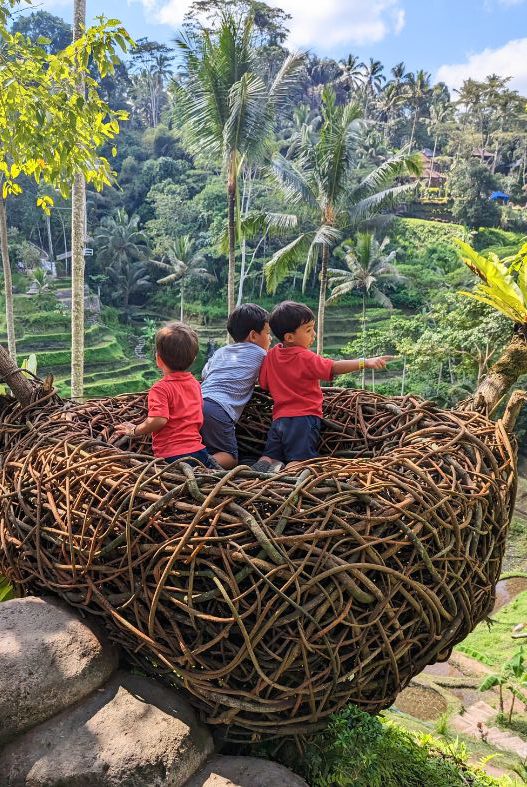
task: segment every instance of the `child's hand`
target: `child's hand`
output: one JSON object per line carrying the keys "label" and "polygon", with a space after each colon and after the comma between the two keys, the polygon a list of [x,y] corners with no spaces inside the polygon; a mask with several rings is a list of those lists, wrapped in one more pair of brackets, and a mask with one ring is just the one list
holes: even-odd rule
{"label": "child's hand", "polygon": [[124,422],[115,426],[115,434],[119,436],[133,436],[135,433],[135,429],[136,425],[130,422]]}
{"label": "child's hand", "polygon": [[393,360],[395,356],[389,355],[381,356],[365,359],[365,367],[369,369],[385,369],[387,362]]}

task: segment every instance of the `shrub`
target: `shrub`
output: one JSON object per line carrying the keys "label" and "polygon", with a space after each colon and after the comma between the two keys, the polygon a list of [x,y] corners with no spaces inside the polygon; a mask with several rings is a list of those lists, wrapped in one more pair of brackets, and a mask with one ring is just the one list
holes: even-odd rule
{"label": "shrub", "polygon": [[453,240],[457,237],[468,241],[468,234],[464,227],[459,224],[443,222],[434,222],[421,219],[407,218],[399,218],[394,221],[390,230],[390,235],[392,239],[392,246],[400,249],[411,256],[419,255],[430,246],[443,245],[454,248]]}
{"label": "shrub", "polygon": [[[86,348],[84,355],[86,364],[95,363],[100,363],[105,361],[120,360],[124,359],[123,350],[116,341],[112,341],[98,347]],[[56,368],[69,365],[71,362],[71,349],[38,353],[38,359],[39,369],[54,372]],[[24,359],[25,355],[19,356],[19,363]]]}
{"label": "shrub", "polygon": [[467,765],[469,754],[465,746],[458,742],[443,742],[430,736],[406,731],[393,721],[377,717],[372,717],[351,704],[342,712],[332,717],[326,730],[308,742],[302,766],[297,760],[296,770],[301,770],[311,787],[431,787],[487,787],[512,784],[510,780],[502,779],[498,781],[477,768]]}
{"label": "shrub", "polygon": [[498,248],[503,247],[512,248],[516,250],[520,244],[524,236],[520,233],[512,232],[497,228],[491,228],[484,227],[479,228],[473,239],[473,246],[477,251],[488,250],[492,247]]}
{"label": "shrub", "polygon": [[47,331],[47,329],[55,331],[60,330],[69,330],[71,323],[71,314],[60,311],[50,311],[48,312],[40,312],[26,315],[23,320],[24,325],[33,330]]}

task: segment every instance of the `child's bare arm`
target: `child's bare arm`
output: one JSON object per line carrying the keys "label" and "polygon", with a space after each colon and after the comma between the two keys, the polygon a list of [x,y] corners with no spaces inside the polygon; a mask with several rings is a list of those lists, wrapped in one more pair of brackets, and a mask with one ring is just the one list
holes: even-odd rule
{"label": "child's bare arm", "polygon": [[168,418],[158,417],[148,417],[141,423],[137,425],[130,422],[123,422],[115,427],[116,434],[131,436],[139,436],[146,435],[158,432],[165,426],[168,421]]}
{"label": "child's bare arm", "polygon": [[373,369],[382,369],[386,368],[386,364],[396,356],[385,355],[364,359],[354,359],[334,361],[333,366],[333,375],[335,376],[352,372],[358,371],[363,368],[362,363],[364,364],[364,368]]}

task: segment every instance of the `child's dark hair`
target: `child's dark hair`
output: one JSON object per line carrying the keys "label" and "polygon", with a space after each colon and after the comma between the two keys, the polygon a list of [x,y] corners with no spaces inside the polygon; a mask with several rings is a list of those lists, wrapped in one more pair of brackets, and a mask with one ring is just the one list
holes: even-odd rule
{"label": "child's dark hair", "polygon": [[294,332],[301,326],[315,320],[315,316],[310,308],[304,304],[298,303],[291,301],[284,301],[277,305],[271,313],[269,320],[270,326],[273,333],[280,341],[284,340],[285,334]]}
{"label": "child's dark hair", "polygon": [[199,344],[198,337],[195,331],[183,322],[173,322],[168,324],[159,330],[156,335],[156,351],[161,359],[171,371],[185,371],[192,365],[199,351]]}
{"label": "child's dark hair", "polygon": [[266,323],[269,322],[269,315],[266,310],[255,304],[244,304],[236,308],[229,316],[227,326],[227,330],[235,342],[243,342],[253,330],[260,334]]}

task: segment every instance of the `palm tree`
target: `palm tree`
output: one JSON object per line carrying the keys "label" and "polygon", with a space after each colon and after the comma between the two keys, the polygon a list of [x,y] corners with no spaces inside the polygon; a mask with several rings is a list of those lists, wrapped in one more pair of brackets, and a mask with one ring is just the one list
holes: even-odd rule
{"label": "palm tree", "polygon": [[35,288],[37,303],[41,303],[43,294],[49,290],[49,283],[47,275],[45,271],[42,267],[37,267],[30,274],[31,281]]}
{"label": "palm tree", "polygon": [[405,63],[401,61],[394,66],[391,70],[392,77],[387,83],[382,92],[380,97],[381,103],[381,110],[385,116],[386,122],[383,129],[384,139],[386,140],[390,125],[392,124],[396,108],[403,103],[405,99],[407,75]]}
{"label": "palm tree", "polygon": [[[348,249],[345,259],[348,270],[334,269],[329,269],[329,283],[332,290],[328,303],[333,302],[346,295],[355,291],[360,293],[362,297],[362,321],[363,353],[366,357],[366,299],[370,298],[384,308],[393,309],[393,305],[385,291],[393,288],[402,283],[406,279],[398,271],[393,262],[396,256],[396,251],[386,253],[390,238],[385,237],[380,244],[371,232],[358,232],[355,246]],[[364,389],[364,370],[361,384]]]}
{"label": "palm tree", "polygon": [[156,282],[161,285],[174,284],[178,283],[180,291],[180,320],[184,321],[184,302],[185,284],[193,279],[197,279],[207,282],[215,281],[215,277],[203,266],[204,260],[200,252],[196,251],[195,243],[188,234],[174,240],[164,258],[160,261],[152,260],[151,262],[167,274]]}
{"label": "palm tree", "polygon": [[337,106],[333,89],[326,87],[322,97],[322,126],[314,143],[306,138],[297,158],[293,162],[279,156],[275,162],[276,175],[283,186],[288,204],[307,206],[311,211],[313,226],[275,254],[265,267],[268,287],[273,293],[281,281],[296,268],[301,259],[305,259],[304,288],[310,274],[320,262],[320,286],[317,337],[317,352],[323,353],[325,308],[329,261],[332,247],[341,241],[344,232],[349,232],[361,222],[383,209],[402,200],[415,188],[415,184],[392,185],[399,176],[410,174],[419,175],[422,170],[421,156],[400,153],[388,159],[363,177],[357,175],[357,156],[359,145],[367,127],[361,117],[361,110],[355,105]]}
{"label": "palm tree", "polygon": [[151,287],[151,282],[148,276],[148,270],[145,261],[128,258],[125,261],[119,262],[115,260],[111,263],[108,269],[110,280],[113,286],[113,293],[112,298],[114,302],[118,304],[124,313],[127,321],[129,318],[129,305],[131,300],[137,295],[144,295]]}
{"label": "palm tree", "polygon": [[384,67],[382,63],[370,57],[369,63],[363,65],[362,75],[363,89],[364,113],[364,117],[368,117],[368,107],[369,99],[376,96],[380,91],[387,78],[382,74]]}
{"label": "palm tree", "polygon": [[95,239],[98,247],[98,256],[106,262],[109,276],[114,285],[113,300],[121,303],[125,313],[127,315],[130,297],[139,291],[141,287],[149,288],[150,284],[145,263],[147,258],[148,250],[148,244],[147,239],[143,232],[138,229],[139,217],[135,215],[129,218],[125,210],[121,208],[116,211],[114,215],[103,218]]}
{"label": "palm tree", "polygon": [[268,143],[272,135],[275,113],[287,100],[304,56],[291,55],[285,60],[271,86],[266,85],[258,71],[253,42],[254,20],[249,16],[240,21],[229,15],[225,15],[217,32],[211,33],[203,29],[197,34],[192,32],[176,41],[184,60],[185,85],[177,91],[182,117],[189,135],[190,146],[193,151],[221,156],[226,173],[227,188],[228,240],[228,308],[231,312],[235,304],[235,250],[238,179],[242,162],[246,166],[257,163],[264,157]]}
{"label": "palm tree", "polygon": [[408,76],[406,82],[408,96],[411,104],[414,110],[413,120],[409,146],[411,151],[413,146],[417,124],[424,99],[430,94],[431,87],[430,84],[430,74],[421,69],[414,74],[410,73]]}
{"label": "palm tree", "polygon": [[425,120],[428,133],[434,137],[434,143],[429,175],[428,187],[430,187],[433,174],[439,136],[445,127],[445,124],[453,119],[453,106],[449,103],[439,103],[433,102],[430,108],[430,117]]}
{"label": "palm tree", "polygon": [[[84,176],[78,173],[74,178],[72,193],[72,237],[71,244],[72,250],[71,269],[72,281],[71,330],[72,334],[71,359],[71,398],[81,398],[84,390],[84,253],[86,233],[86,185]],[[73,41],[78,40],[82,35],[86,20],[86,0],[74,0],[73,17]],[[78,84],[79,95],[83,97],[85,93],[85,80],[81,78]]]}
{"label": "palm tree", "polygon": [[335,84],[339,84],[345,86],[350,93],[354,92],[360,84],[364,74],[365,64],[360,61],[359,57],[349,53],[348,57],[339,61],[339,65],[341,72],[340,76],[335,80]]}
{"label": "palm tree", "polygon": [[104,217],[101,222],[98,233],[95,238],[99,255],[104,258],[110,264],[123,264],[131,259],[136,260],[145,259],[148,248],[148,242],[145,234],[138,229],[139,217],[135,215],[129,218],[125,210],[120,208],[111,216]]}

